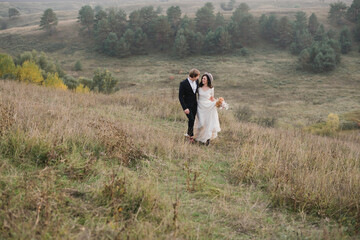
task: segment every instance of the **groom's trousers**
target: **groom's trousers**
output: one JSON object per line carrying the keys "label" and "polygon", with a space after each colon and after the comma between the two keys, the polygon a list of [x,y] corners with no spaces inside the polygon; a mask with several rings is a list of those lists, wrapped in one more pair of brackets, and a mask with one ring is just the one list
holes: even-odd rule
{"label": "groom's trousers", "polygon": [[187,114],[188,120],[188,130],[187,134],[191,137],[194,136],[193,129],[194,131],[194,126],[195,118],[197,111],[197,109],[190,109],[189,108],[190,112],[191,113]]}

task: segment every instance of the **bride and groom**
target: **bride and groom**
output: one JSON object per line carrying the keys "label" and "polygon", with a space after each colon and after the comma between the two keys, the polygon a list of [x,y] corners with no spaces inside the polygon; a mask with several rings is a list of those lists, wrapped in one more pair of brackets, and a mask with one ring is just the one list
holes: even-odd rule
{"label": "bride and groom", "polygon": [[211,140],[217,137],[217,133],[221,131],[219,121],[215,97],[214,99],[213,77],[210,73],[205,72],[199,81],[200,71],[196,69],[192,69],[189,73],[189,77],[180,83],[179,92],[179,100],[186,116],[188,117],[188,128],[187,135],[191,143],[197,141],[209,146],[210,140]]}

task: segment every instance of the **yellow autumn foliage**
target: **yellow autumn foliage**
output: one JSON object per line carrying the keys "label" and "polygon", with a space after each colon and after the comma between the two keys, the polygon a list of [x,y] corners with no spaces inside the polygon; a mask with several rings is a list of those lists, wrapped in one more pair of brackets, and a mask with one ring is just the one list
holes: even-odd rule
{"label": "yellow autumn foliage", "polygon": [[45,81],[44,80],[44,84],[46,87],[50,87],[60,89],[67,90],[67,87],[63,82],[61,78],[59,78],[58,73],[49,73]]}
{"label": "yellow autumn foliage", "polygon": [[0,54],[0,77],[7,78],[5,77],[11,76],[16,74],[16,68],[14,63],[12,57],[8,55]]}
{"label": "yellow autumn foliage", "polygon": [[82,85],[84,84],[80,84],[76,87],[75,92],[78,93],[89,93],[90,91],[90,89],[86,86]]}
{"label": "yellow autumn foliage", "polygon": [[32,83],[36,83],[41,84],[44,80],[40,69],[36,64],[35,62],[31,61],[26,61],[21,65],[23,66],[18,67],[17,74],[17,79],[22,82]]}

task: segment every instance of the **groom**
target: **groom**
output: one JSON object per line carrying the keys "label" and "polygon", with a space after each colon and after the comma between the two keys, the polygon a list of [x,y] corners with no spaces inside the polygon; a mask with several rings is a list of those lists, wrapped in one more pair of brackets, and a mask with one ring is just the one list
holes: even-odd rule
{"label": "groom", "polygon": [[190,139],[191,142],[194,142],[194,138],[193,140],[194,135],[193,131],[196,113],[197,113],[197,96],[196,96],[198,89],[198,84],[199,86],[198,80],[200,75],[200,71],[196,69],[192,69],[189,73],[189,77],[180,83],[179,92],[179,100],[184,111],[184,112],[188,118],[188,129],[187,134]]}

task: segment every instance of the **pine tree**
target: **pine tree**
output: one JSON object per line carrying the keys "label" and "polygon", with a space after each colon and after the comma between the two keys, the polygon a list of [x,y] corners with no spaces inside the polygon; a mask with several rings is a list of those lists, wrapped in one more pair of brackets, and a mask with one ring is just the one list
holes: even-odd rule
{"label": "pine tree", "polygon": [[56,15],[54,11],[51,9],[47,9],[46,11],[45,9],[43,16],[41,17],[40,24],[40,29],[45,30],[51,35],[56,29],[57,23],[58,25],[58,20]]}
{"label": "pine tree", "polygon": [[314,40],[316,41],[320,41],[324,40],[324,39],[326,36],[325,30],[323,25],[321,24],[318,28],[314,36]]}
{"label": "pine tree", "polygon": [[338,1],[340,2],[332,3],[330,5],[330,9],[328,14],[328,18],[331,22],[336,24],[338,25],[342,25],[343,23],[343,21],[347,8],[346,4],[344,2]]}
{"label": "pine tree", "polygon": [[116,34],[117,33],[111,32],[108,36],[104,42],[104,53],[105,53],[110,56],[114,56],[116,55],[115,48],[118,41],[118,38]]}
{"label": "pine tree", "polygon": [[224,27],[226,24],[224,16],[219,12],[218,12],[216,16],[214,27],[215,29],[219,27]]}
{"label": "pine tree", "polygon": [[229,53],[231,49],[232,45],[231,44],[231,37],[229,33],[225,28],[220,26],[220,27],[217,28],[215,32],[216,41],[216,45],[217,53]]}
{"label": "pine tree", "polygon": [[293,28],[291,23],[288,17],[285,16],[281,18],[279,22],[278,29],[279,35],[277,40],[280,47],[285,48],[291,44],[293,40],[294,37],[293,32]]}
{"label": "pine tree", "polygon": [[81,22],[79,23],[85,27],[83,28],[87,28],[89,33],[90,34],[92,26],[93,26],[94,22],[94,11],[91,6],[87,5],[85,6],[84,6],[79,10],[78,17],[78,21]]}
{"label": "pine tree", "polygon": [[167,17],[173,31],[175,33],[177,32],[181,19],[181,10],[179,6],[172,6],[167,9]]}
{"label": "pine tree", "polygon": [[109,94],[115,91],[114,90],[114,89],[117,83],[117,81],[108,70],[104,69],[97,69],[94,74],[93,81],[93,87],[96,91]]}
{"label": "pine tree", "polygon": [[297,31],[295,34],[294,42],[290,45],[290,50],[292,54],[297,55],[301,53],[301,51],[310,46],[311,46],[312,42],[313,42],[313,38],[306,28],[303,32],[301,31]]}
{"label": "pine tree", "polygon": [[360,0],[353,0],[353,2],[347,11],[347,16],[349,20],[353,22],[357,22],[360,18]]}
{"label": "pine tree", "polygon": [[196,13],[196,25],[197,31],[198,31],[205,34],[213,29],[215,23],[214,6],[211,4],[213,3],[206,3],[204,7],[200,8]]}
{"label": "pine tree", "polygon": [[122,58],[127,57],[131,55],[130,48],[130,44],[126,41],[127,40],[123,37],[116,42],[115,50],[114,48],[114,54],[117,56]]}
{"label": "pine tree", "polygon": [[312,14],[309,18],[308,31],[309,29],[310,34],[314,36],[316,33],[320,25],[318,21],[317,17],[315,13],[312,13]]}
{"label": "pine tree", "polygon": [[346,27],[344,27],[341,32],[340,35],[339,39],[339,43],[341,48],[341,52],[342,54],[346,54],[351,51],[352,44],[351,39],[352,37],[350,32],[348,28]]}
{"label": "pine tree", "polygon": [[215,33],[213,31],[209,31],[206,36],[204,41],[204,45],[202,51],[203,53],[209,55],[207,54],[212,54],[216,53],[216,43],[217,45],[216,37]]}
{"label": "pine tree", "polygon": [[147,35],[143,32],[141,28],[137,28],[135,31],[134,36],[134,41],[131,45],[131,53],[137,55],[142,55],[147,54],[146,46],[147,44]]}
{"label": "pine tree", "polygon": [[161,52],[167,49],[170,45],[173,34],[170,23],[168,22],[167,17],[163,16],[159,16],[156,21],[154,21],[153,29],[154,33],[153,39],[154,46],[159,47]]}
{"label": "pine tree", "polygon": [[177,33],[175,40],[174,47],[174,55],[179,58],[183,58],[189,54],[189,46],[187,42],[185,34],[183,29],[180,29]]}
{"label": "pine tree", "polygon": [[308,26],[306,13],[301,11],[297,11],[295,18],[296,17],[294,24],[294,30],[297,32],[303,33],[306,29],[307,31],[307,26]]}

